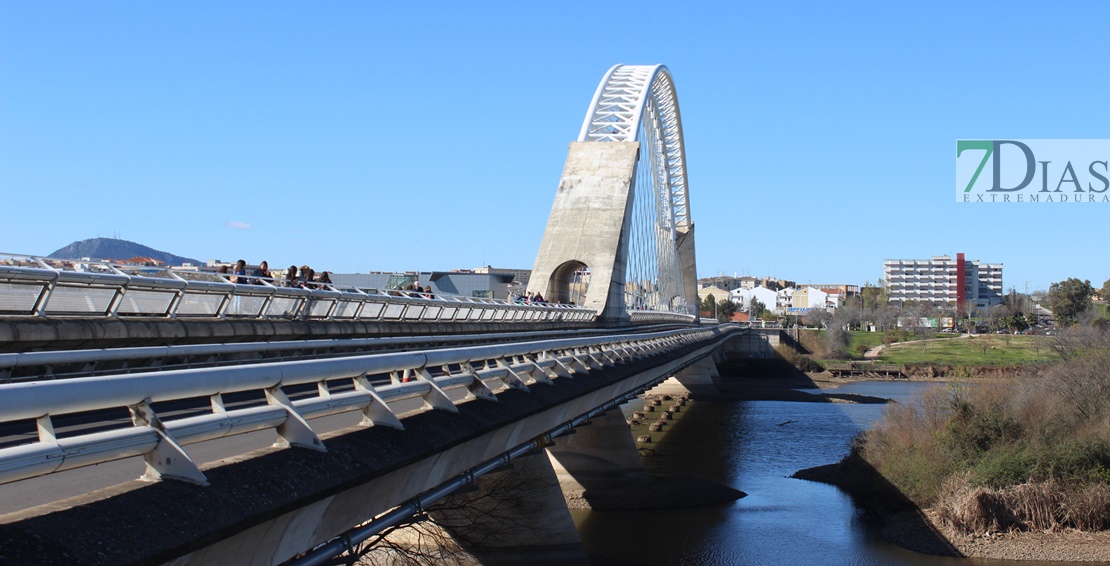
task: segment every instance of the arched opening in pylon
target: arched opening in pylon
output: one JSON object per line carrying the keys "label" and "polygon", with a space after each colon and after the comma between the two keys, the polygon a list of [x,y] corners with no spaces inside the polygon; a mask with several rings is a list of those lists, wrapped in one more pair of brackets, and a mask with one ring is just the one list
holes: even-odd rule
{"label": "arched opening in pylon", "polygon": [[567,304],[584,305],[589,286],[590,274],[590,269],[586,264],[576,260],[570,260],[562,264],[554,270],[549,281],[548,290],[549,296],[545,297],[547,301]]}

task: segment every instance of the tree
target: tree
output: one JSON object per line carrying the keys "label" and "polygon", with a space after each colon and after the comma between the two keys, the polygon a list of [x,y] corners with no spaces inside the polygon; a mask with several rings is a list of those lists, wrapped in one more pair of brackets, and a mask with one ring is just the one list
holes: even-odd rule
{"label": "tree", "polygon": [[1018,312],[1018,313],[1003,317],[999,321],[999,325],[1011,331],[1023,332],[1030,326],[1023,313]]}
{"label": "tree", "polygon": [[812,327],[823,328],[829,319],[830,317],[828,311],[822,308],[813,308],[803,315],[802,319],[805,324]]}
{"label": "tree", "polygon": [[748,312],[751,319],[760,319],[765,318],[765,315],[768,311],[765,305],[753,295],[749,301],[748,308]]}
{"label": "tree", "polygon": [[1102,286],[1099,292],[1100,298],[1104,301],[1110,301],[1110,279],[1107,279]]}
{"label": "tree", "polygon": [[708,312],[712,314],[715,312],[715,306],[716,304],[715,299],[712,293],[709,293],[701,302],[700,307],[700,311],[704,312]]}
{"label": "tree", "polygon": [[883,331],[895,328],[897,325],[897,320],[899,313],[897,307],[889,305],[884,305],[871,311],[871,319],[876,324],[878,331]]}
{"label": "tree", "polygon": [[718,322],[724,323],[730,321],[734,313],[738,310],[738,305],[734,302],[728,299],[720,301],[717,305],[717,310],[716,314]]}
{"label": "tree", "polygon": [[853,316],[848,309],[840,309],[833,314],[829,320],[827,326],[825,333],[826,347],[830,357],[848,357],[850,352],[848,351],[851,341],[851,333],[847,330],[852,320]]}
{"label": "tree", "polygon": [[1051,284],[1048,297],[1050,308],[1059,323],[1066,326],[1074,323],[1079,315],[1093,307],[1092,295],[1094,291],[1088,280],[1080,280],[1076,278],[1069,278],[1062,282],[1056,282]]}
{"label": "tree", "polygon": [[869,310],[873,310],[885,306],[888,301],[888,296],[885,288],[881,286],[869,286],[865,285],[860,291],[863,301],[864,307]]}

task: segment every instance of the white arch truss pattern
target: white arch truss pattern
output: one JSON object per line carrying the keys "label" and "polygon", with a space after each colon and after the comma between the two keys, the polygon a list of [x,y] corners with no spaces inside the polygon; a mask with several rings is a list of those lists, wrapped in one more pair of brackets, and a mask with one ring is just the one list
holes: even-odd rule
{"label": "white arch truss pattern", "polygon": [[625,303],[629,310],[688,312],[695,306],[687,304],[677,247],[679,232],[685,232],[690,225],[685,156],[679,107],[672,77],[664,65],[641,66],[617,65],[610,69],[598,86],[577,141],[622,142],[634,141],[641,143],[633,184],[633,199],[625,279]]}
{"label": "white arch truss pattern", "polygon": [[664,183],[660,189],[666,189],[676,226],[685,227],[690,223],[687,188],[685,153],[679,107],[673,81],[668,69],[662,65],[635,66],[631,65],[616,65],[607,72],[596,91],[577,141],[645,141],[645,133],[650,131],[653,139],[662,142],[657,174]]}

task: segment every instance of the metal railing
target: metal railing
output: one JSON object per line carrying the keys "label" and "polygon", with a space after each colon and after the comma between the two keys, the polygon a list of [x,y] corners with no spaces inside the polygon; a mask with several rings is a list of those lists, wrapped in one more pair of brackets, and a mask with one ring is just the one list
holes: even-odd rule
{"label": "metal railing", "polygon": [[247,277],[252,283],[231,283],[228,274],[121,265],[100,261],[61,260],[36,256],[0,253],[0,316],[93,316],[114,318],[136,316],[176,318],[225,318],[429,322],[567,322],[590,321],[597,317],[596,311],[578,306],[548,303],[521,304],[499,299],[433,295],[409,291],[348,287],[316,283],[314,288],[284,287],[280,281],[265,278]]}
{"label": "metal railing", "polygon": [[[273,341],[175,345],[0,353],[0,383],[54,379],[65,379],[119,373],[132,373],[255,363],[328,358],[401,350],[430,349],[505,342],[594,336],[600,334],[598,329],[559,329],[553,330],[489,333],[481,334],[457,334]],[[672,325],[638,326],[640,332],[669,330]]]}
{"label": "metal railing", "polygon": [[[419,400],[424,410],[435,409],[458,412],[447,392],[465,389],[461,402],[476,398],[496,400],[495,393],[508,388],[527,390],[529,386],[673,349],[733,332],[737,328],[725,326],[601,337],[574,338],[411,352],[396,352],[331,359],[127,374],[0,385],[0,423],[33,422],[38,436],[33,442],[0,448],[0,484],[139,455],[147,462],[147,477],[180,479],[204,485],[208,480],[183,447],[196,443],[265,429],[276,429],[282,444],[324,451],[324,445],[307,420],[345,412],[362,411],[362,424],[404,428],[394,406],[406,400]],[[132,425],[65,436],[55,432],[53,417],[122,408],[128,409]],[[162,417],[152,405],[157,403],[205,399],[209,408],[174,419]],[[234,408],[225,403],[224,395],[244,392],[263,392],[265,402]],[[292,401],[285,388],[314,385],[314,393]],[[376,376],[389,376],[378,384],[370,381]]]}
{"label": "metal railing", "polygon": [[629,318],[633,324],[658,323],[673,323],[694,324],[698,323],[699,318],[695,315],[683,313],[659,311],[639,310],[628,310]]}

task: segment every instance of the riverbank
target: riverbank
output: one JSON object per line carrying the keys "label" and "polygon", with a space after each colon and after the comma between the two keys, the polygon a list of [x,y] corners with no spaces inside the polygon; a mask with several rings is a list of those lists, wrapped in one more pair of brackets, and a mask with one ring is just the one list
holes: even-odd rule
{"label": "riverbank", "polygon": [[[914,551],[937,555],[998,559],[1085,562],[1110,561],[1110,532],[1041,532],[1019,531],[984,534],[964,534],[940,520],[934,509],[920,509],[858,456],[852,455],[838,463],[798,471],[790,477],[834,485],[851,496],[857,505],[882,524],[881,533],[891,542]],[[825,372],[802,372],[784,359],[746,360],[727,365],[722,372],[722,397],[728,399],[815,402],[855,402],[886,403],[888,399],[839,395],[835,390],[850,383],[883,381],[946,382],[953,372],[950,368],[921,367],[901,378],[876,378],[870,377],[836,378]],[[976,382],[1013,380],[1027,374],[1029,368],[1015,367],[976,368],[973,377]]]}
{"label": "riverbank", "polygon": [[790,477],[833,485],[850,495],[856,503],[882,524],[881,533],[888,540],[907,549],[934,555],[992,559],[1076,562],[1110,562],[1110,532],[1089,532],[1069,531],[1057,532],[1015,531],[974,534],[961,533],[941,520],[936,509],[918,509],[857,456],[852,455],[838,463],[800,470]]}

